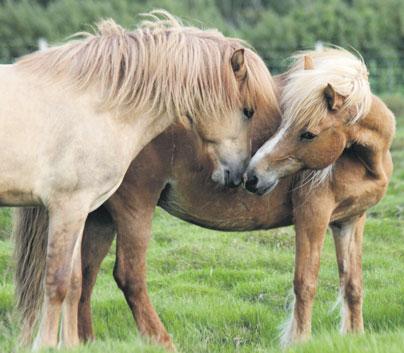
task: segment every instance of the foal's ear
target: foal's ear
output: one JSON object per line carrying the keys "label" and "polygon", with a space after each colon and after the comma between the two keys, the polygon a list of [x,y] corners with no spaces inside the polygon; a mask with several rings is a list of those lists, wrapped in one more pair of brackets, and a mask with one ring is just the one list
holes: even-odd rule
{"label": "foal's ear", "polygon": [[332,85],[328,83],[324,90],[324,93],[325,99],[327,103],[328,109],[332,111],[335,111],[339,109],[343,106],[345,97],[336,92]]}
{"label": "foal's ear", "polygon": [[314,62],[311,56],[307,55],[305,55],[304,58],[304,70],[313,70],[314,68]]}
{"label": "foal's ear", "polygon": [[244,79],[246,75],[246,68],[244,55],[245,51],[244,48],[239,49],[235,50],[231,58],[231,65],[234,73],[237,79]]}

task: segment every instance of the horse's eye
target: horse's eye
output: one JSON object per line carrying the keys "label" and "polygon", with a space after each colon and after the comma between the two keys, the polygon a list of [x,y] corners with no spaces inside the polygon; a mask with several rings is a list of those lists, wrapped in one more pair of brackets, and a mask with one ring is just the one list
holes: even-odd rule
{"label": "horse's eye", "polygon": [[185,114],[186,118],[187,116],[188,121],[192,127],[193,123],[194,125],[194,121],[192,117],[189,113]]}
{"label": "horse's eye", "polygon": [[243,113],[246,118],[247,120],[248,118],[248,120],[252,118],[254,114],[254,110],[251,108],[244,108],[243,111]]}
{"label": "horse's eye", "polygon": [[310,140],[314,139],[317,135],[309,131],[307,131],[305,132],[300,135],[300,139],[303,140]]}

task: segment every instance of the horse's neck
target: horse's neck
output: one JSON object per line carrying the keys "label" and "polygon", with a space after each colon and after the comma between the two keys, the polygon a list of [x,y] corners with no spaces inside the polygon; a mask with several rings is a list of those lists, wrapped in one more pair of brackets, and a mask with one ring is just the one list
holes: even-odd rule
{"label": "horse's neck", "polygon": [[[281,122],[281,115],[277,106],[270,106],[265,111],[261,112],[257,116],[253,118],[252,137],[252,153],[254,153],[269,139],[274,135],[278,128]],[[276,75],[274,79],[276,87],[275,91],[279,102],[280,99],[280,94],[283,80],[281,79],[282,75]]]}
{"label": "horse's neck", "polygon": [[353,143],[351,147],[359,159],[369,172],[372,175],[377,179],[384,181],[388,181],[390,171],[385,169],[390,163],[389,149],[395,132],[395,123],[394,116],[384,103],[377,97],[373,95],[371,109],[367,116],[360,120],[358,124],[352,129],[350,139]]}

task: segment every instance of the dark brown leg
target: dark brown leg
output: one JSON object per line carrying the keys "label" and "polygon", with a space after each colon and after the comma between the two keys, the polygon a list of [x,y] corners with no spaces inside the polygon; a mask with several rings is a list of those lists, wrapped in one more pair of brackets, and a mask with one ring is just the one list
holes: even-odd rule
{"label": "dark brown leg", "polygon": [[119,286],[123,291],[137,323],[140,332],[151,339],[168,347],[172,347],[171,340],[154,310],[148,297],[146,283],[146,251],[151,232],[151,222],[153,213],[161,193],[172,173],[175,155],[175,147],[172,134],[168,133],[162,135],[146,146],[129,168],[122,183],[117,191],[104,205],[107,211],[94,217],[92,227],[84,237],[83,262],[83,292],[80,304],[80,337],[85,340],[94,337],[92,330],[91,320],[90,297],[101,262],[108,250],[113,238],[113,232],[110,215],[117,231],[117,256],[114,275]]}
{"label": "dark brown leg", "polygon": [[364,328],[363,323],[362,308],[363,298],[362,275],[362,241],[366,216],[364,213],[363,215],[359,217],[340,224],[336,224],[332,226],[333,234],[336,248],[337,260],[340,278],[340,293],[342,297],[342,306],[341,329],[341,333],[356,332],[363,332]]}
{"label": "dark brown leg", "polygon": [[115,236],[115,229],[112,218],[105,208],[101,207],[89,215],[86,222],[82,243],[82,290],[78,312],[78,328],[80,341],[87,341],[95,338],[92,325],[91,298],[92,293],[101,264],[107,254],[110,247]]}
{"label": "dark brown leg", "polygon": [[126,203],[126,196],[116,194],[110,200],[108,206],[113,212],[114,217],[117,228],[117,257],[114,272],[114,276],[119,287],[123,291],[128,304],[131,309],[141,335],[149,339],[155,343],[160,344],[169,349],[174,350],[174,346],[170,337],[154,309],[148,296],[146,280],[146,253],[151,233],[152,219],[155,206],[155,202],[150,202],[150,197],[141,202],[141,196],[137,195],[136,202]]}

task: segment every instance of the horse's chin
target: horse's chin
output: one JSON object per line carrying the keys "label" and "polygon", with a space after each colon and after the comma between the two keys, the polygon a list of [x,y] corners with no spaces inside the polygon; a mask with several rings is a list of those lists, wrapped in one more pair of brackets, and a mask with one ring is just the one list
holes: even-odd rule
{"label": "horse's chin", "polygon": [[257,188],[256,194],[261,196],[267,194],[271,193],[276,187],[278,184],[279,183],[279,179],[276,179],[276,180],[272,182]]}

